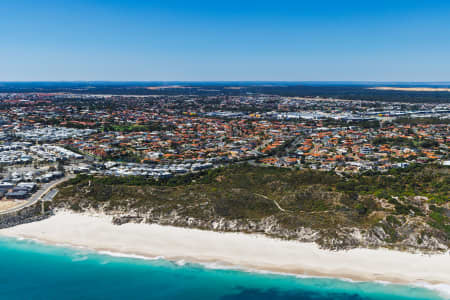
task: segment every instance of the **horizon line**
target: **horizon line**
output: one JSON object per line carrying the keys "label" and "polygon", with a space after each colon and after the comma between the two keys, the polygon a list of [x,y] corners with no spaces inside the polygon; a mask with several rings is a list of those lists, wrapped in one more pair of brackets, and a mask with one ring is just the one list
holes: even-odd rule
{"label": "horizon line", "polygon": [[303,80],[299,81],[293,80],[10,80],[12,81],[4,80],[0,80],[0,83],[403,83],[438,84],[450,84],[450,81],[388,81],[366,80],[347,80],[343,81],[335,80]]}

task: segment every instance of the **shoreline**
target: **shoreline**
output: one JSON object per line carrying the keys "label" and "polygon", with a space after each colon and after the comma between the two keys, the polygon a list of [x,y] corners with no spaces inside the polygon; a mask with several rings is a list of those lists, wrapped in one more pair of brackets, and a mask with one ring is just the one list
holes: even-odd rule
{"label": "shoreline", "polygon": [[335,251],[320,249],[316,244],[274,239],[261,235],[240,233],[225,233],[151,224],[138,224],[130,223],[118,226],[111,223],[112,217],[104,215],[88,215],[62,211],[47,219],[0,230],[0,236],[30,239],[57,246],[81,247],[96,251],[100,254],[150,260],[159,259],[169,260],[176,263],[180,261],[199,264],[204,266],[213,265],[219,268],[231,268],[236,270],[263,273],[269,273],[296,276],[333,278],[345,280],[376,282],[387,282],[397,284],[417,285],[431,289],[439,286],[448,292],[450,288],[450,273],[447,269],[450,265],[450,254],[416,254],[384,249],[355,249],[343,251]]}

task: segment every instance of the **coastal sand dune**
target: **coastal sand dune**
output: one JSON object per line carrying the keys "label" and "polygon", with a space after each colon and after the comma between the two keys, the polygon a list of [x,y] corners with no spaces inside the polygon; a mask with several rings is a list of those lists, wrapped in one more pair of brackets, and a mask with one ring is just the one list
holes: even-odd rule
{"label": "coastal sand dune", "polygon": [[213,262],[225,265],[251,269],[307,275],[338,277],[360,280],[379,280],[402,283],[423,282],[435,284],[450,284],[450,253],[434,255],[421,255],[389,250],[356,249],[347,251],[331,251],[320,249],[314,244],[273,239],[258,235],[235,233],[222,233],[166,226],[142,224],[125,224],[120,226],[112,225],[110,216],[78,214],[67,212],[59,212],[54,216],[45,220],[0,230],[0,235],[37,239],[49,243],[88,247],[95,250],[130,254],[149,257],[161,256],[170,260],[183,260],[195,262]]}

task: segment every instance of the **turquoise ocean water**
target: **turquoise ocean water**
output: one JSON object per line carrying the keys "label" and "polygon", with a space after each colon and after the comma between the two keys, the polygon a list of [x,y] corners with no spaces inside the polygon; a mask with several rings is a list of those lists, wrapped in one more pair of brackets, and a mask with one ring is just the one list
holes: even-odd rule
{"label": "turquoise ocean water", "polygon": [[390,300],[411,299],[448,299],[443,293],[419,287],[376,283],[354,282],[336,279],[316,278],[300,278],[293,276],[254,273],[235,270],[230,270],[192,264],[173,263],[162,259],[147,260],[106,255],[83,249],[51,246],[27,240],[0,238],[0,299],[161,299],[221,299],[225,300],[238,299],[301,299],[305,300],[380,299]]}

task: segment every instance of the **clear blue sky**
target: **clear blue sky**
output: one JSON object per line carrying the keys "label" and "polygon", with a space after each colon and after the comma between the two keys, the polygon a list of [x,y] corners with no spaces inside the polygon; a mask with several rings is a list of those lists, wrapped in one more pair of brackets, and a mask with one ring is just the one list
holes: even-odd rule
{"label": "clear blue sky", "polygon": [[155,81],[186,80],[214,81],[222,80],[350,81],[450,81],[450,1],[361,0],[357,1],[334,0],[248,1],[243,0],[209,1],[167,0],[161,1],[105,0],[73,1],[55,0],[0,0],[0,81],[93,80]]}

